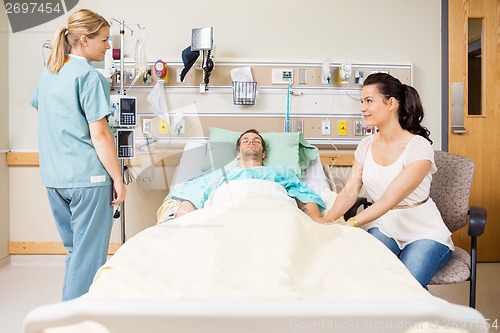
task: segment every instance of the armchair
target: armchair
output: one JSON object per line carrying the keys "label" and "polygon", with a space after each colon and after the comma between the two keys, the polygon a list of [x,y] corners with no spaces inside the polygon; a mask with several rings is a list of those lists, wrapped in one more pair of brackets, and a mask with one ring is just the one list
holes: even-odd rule
{"label": "armchair", "polygon": [[[456,231],[467,225],[469,235],[471,239],[470,253],[463,249],[456,246],[449,263],[438,272],[430,281],[430,285],[446,285],[466,281],[470,281],[469,307],[475,308],[476,294],[477,238],[483,234],[486,222],[487,212],[485,208],[474,206],[469,206],[469,199],[474,169],[474,162],[466,157],[443,151],[435,151],[435,162],[438,170],[433,176],[430,192],[430,196],[436,204],[448,229],[452,232]],[[366,198],[360,197],[355,204],[344,216],[346,220],[355,215],[362,205],[365,210],[371,203]]]}

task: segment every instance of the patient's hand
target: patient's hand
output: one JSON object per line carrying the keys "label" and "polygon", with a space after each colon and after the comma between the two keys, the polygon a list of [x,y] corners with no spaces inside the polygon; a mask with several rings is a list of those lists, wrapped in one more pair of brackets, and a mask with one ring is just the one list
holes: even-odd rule
{"label": "patient's hand", "polygon": [[313,217],[312,219],[316,222],[322,224],[332,224],[333,222],[328,220],[321,216],[317,217]]}
{"label": "patient's hand", "polygon": [[191,202],[186,200],[187,201],[182,201],[179,205],[179,207],[175,215],[175,218],[179,217],[195,210],[196,208]]}

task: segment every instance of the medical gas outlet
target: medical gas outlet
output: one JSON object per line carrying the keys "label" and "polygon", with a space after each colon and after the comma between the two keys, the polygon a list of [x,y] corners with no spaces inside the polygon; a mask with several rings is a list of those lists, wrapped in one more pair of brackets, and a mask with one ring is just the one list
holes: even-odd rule
{"label": "medical gas outlet", "polygon": [[350,63],[346,62],[345,62],[341,64],[339,70],[339,83],[347,83],[348,79],[352,76],[352,66]]}

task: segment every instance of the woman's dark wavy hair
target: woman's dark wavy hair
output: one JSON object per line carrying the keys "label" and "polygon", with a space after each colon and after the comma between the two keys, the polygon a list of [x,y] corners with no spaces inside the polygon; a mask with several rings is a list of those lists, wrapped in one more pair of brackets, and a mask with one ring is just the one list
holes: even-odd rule
{"label": "woman's dark wavy hair", "polygon": [[402,128],[405,129],[414,134],[422,136],[432,144],[433,142],[430,138],[430,134],[429,130],[420,124],[424,117],[424,112],[419,95],[416,89],[400,82],[397,78],[385,73],[375,73],[369,75],[364,82],[363,86],[374,85],[378,87],[380,93],[386,97],[386,99],[393,97],[399,102],[398,115],[399,122]]}

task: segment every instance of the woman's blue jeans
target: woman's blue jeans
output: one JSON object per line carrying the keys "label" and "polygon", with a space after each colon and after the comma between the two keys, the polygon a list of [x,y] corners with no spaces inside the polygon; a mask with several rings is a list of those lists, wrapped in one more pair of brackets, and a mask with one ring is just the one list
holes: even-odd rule
{"label": "woman's blue jeans", "polygon": [[379,228],[374,227],[368,230],[369,233],[381,241],[385,245],[400,259],[410,272],[425,289],[428,284],[436,273],[442,269],[447,264],[451,257],[452,251],[446,246],[433,240],[425,239],[414,241],[407,245],[401,250],[394,239],[387,236],[380,231]]}

